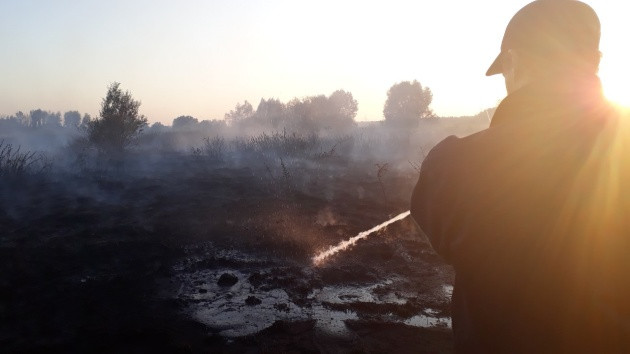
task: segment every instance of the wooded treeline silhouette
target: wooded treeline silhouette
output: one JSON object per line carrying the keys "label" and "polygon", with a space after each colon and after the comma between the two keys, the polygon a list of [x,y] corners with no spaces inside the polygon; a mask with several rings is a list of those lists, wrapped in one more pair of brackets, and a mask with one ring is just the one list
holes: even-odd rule
{"label": "wooded treeline silhouette", "polygon": [[171,127],[158,122],[149,125],[146,117],[141,114],[141,103],[128,91],[123,91],[119,83],[112,83],[108,88],[99,112],[95,117],[73,110],[62,113],[35,109],[27,113],[19,112],[9,116],[0,117],[0,140],[26,150],[47,151],[68,146],[72,152],[65,155],[79,154],[83,160],[87,154],[117,158],[131,148],[142,146],[153,151],[179,150],[198,151],[210,148],[212,155],[216,155],[217,146],[226,145],[221,139],[256,137],[263,133],[263,140],[276,136],[286,142],[287,136],[293,136],[295,140],[314,141],[311,137],[322,137],[333,140],[355,139],[389,139],[388,135],[394,134],[397,148],[392,141],[384,151],[404,150],[414,141],[414,131],[424,130],[424,144],[428,144],[456,126],[462,131],[469,132],[481,129],[489,122],[493,109],[485,110],[468,120],[440,118],[430,109],[433,96],[431,89],[414,80],[395,83],[388,91],[383,110],[383,121],[359,122],[355,121],[359,104],[350,92],[339,89],[327,95],[323,94],[291,99],[287,103],[275,98],[262,98],[256,107],[246,100],[238,103],[222,119],[202,120],[189,115],[182,115],[173,119]]}

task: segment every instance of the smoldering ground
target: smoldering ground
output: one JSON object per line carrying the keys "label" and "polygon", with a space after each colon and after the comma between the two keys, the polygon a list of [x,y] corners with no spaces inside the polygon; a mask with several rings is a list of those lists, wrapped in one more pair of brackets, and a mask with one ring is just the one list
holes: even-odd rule
{"label": "smoldering ground", "polygon": [[43,147],[3,131],[4,143],[45,154],[47,167],[41,170],[36,163],[18,173],[3,173],[0,185],[0,221],[2,228],[0,248],[0,346],[7,352],[205,352],[209,351],[242,352],[256,350],[321,352],[363,350],[450,352],[448,293],[453,274],[417,234],[411,221],[404,220],[362,241],[353,248],[314,269],[311,262],[315,254],[407,210],[409,197],[423,156],[439,139],[453,132],[463,134],[482,126],[443,121],[423,124],[415,132],[388,130],[378,125],[359,127],[344,134],[301,134],[282,131],[243,136],[215,131],[177,131],[147,132],[127,155],[113,161],[69,140]]}

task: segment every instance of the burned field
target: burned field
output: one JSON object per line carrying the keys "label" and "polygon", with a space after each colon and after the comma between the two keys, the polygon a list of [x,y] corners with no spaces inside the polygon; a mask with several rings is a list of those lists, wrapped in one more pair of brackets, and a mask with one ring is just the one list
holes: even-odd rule
{"label": "burned field", "polygon": [[409,218],[393,224],[315,266],[314,255],[407,210],[409,197],[417,176],[414,164],[402,153],[398,160],[388,160],[376,153],[360,159],[356,152],[377,148],[352,138],[319,139],[266,135],[261,137],[223,143],[209,140],[199,149],[183,152],[172,151],[148,154],[139,150],[118,162],[74,169],[53,169],[42,173],[5,176],[1,183],[0,238],[0,346],[6,352],[315,352],[451,352],[449,300],[454,273],[434,252]]}

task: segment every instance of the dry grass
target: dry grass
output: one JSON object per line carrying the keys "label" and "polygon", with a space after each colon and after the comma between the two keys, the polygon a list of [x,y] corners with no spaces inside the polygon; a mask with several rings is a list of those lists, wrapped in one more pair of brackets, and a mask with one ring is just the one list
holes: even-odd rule
{"label": "dry grass", "polygon": [[51,166],[44,155],[40,153],[31,151],[21,151],[21,146],[15,147],[13,145],[0,140],[0,177],[11,177],[20,176],[26,174],[38,174],[47,170]]}

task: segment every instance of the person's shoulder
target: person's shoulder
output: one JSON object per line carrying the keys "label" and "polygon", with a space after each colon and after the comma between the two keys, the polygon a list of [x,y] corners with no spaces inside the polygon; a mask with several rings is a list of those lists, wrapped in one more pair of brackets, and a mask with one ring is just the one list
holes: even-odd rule
{"label": "person's shoulder", "polygon": [[445,153],[455,148],[458,144],[458,142],[462,139],[454,135],[450,135],[436,144],[431,150],[427,156],[427,159],[436,155],[440,155]]}
{"label": "person's shoulder", "polygon": [[454,135],[450,135],[435,145],[429,152],[425,158],[423,162],[423,166],[432,166],[443,161],[452,157],[456,156],[456,152],[458,148],[461,138]]}
{"label": "person's shoulder", "polygon": [[486,129],[464,137],[458,137],[454,135],[451,135],[447,137],[434,146],[427,156],[425,161],[439,160],[448,159],[453,161],[459,158],[474,152],[477,146],[481,144],[481,142],[489,138],[490,129]]}
{"label": "person's shoulder", "polygon": [[450,175],[463,173],[468,163],[469,155],[475,148],[470,140],[470,136],[460,138],[454,135],[451,135],[442,140],[432,148],[423,161],[421,171],[425,177],[438,176]]}

